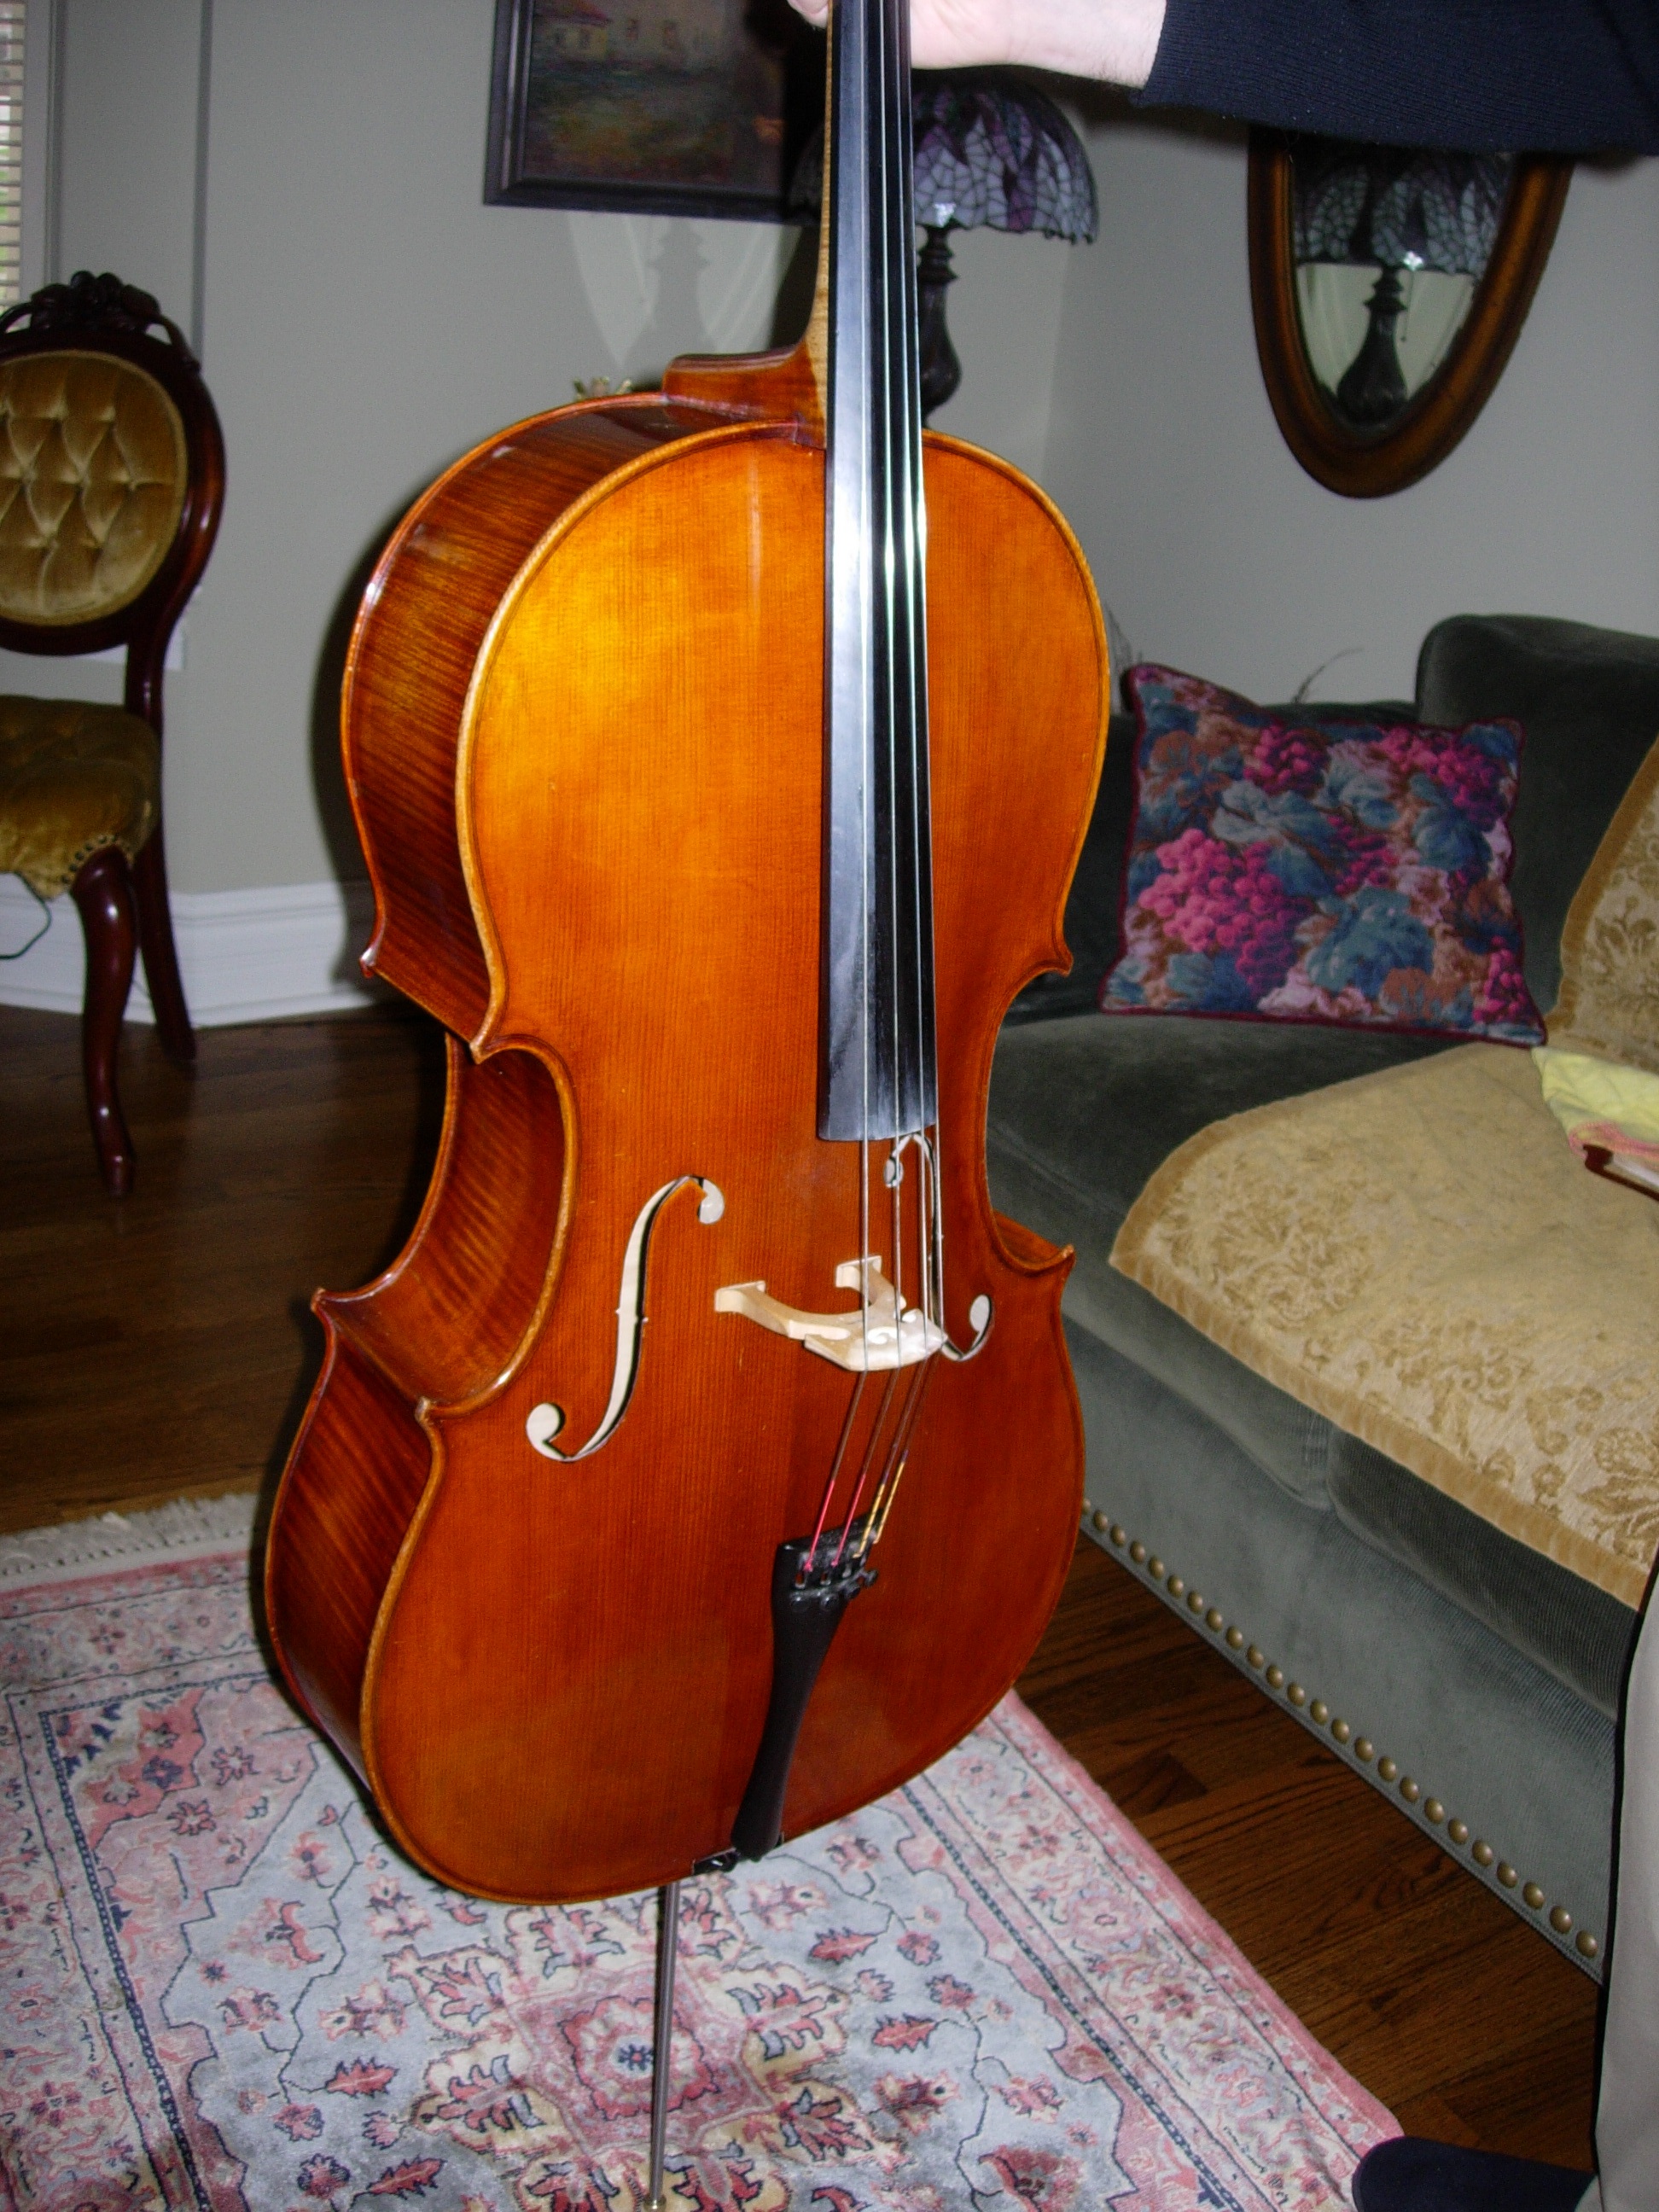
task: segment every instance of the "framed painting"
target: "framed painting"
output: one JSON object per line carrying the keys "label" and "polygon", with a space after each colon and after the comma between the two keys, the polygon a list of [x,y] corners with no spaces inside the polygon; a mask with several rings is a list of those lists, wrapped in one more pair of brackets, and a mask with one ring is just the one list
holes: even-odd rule
{"label": "framed painting", "polygon": [[781,0],[497,0],[485,198],[491,204],[556,205],[754,220],[799,221],[785,204],[796,162],[823,114],[824,42]]}

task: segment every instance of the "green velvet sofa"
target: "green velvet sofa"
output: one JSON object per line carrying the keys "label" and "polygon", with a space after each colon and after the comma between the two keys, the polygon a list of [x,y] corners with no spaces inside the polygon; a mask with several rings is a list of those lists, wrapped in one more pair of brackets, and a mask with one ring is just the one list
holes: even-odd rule
{"label": "green velvet sofa", "polygon": [[[1088,1441],[1086,1531],[1284,1706],[1580,1966],[1597,1974],[1607,1920],[1616,1713],[1636,1616],[1626,1606],[1520,1543],[1260,1378],[1108,1263],[1116,1232],[1149,1176],[1177,1146],[1216,1119],[1446,1048],[1431,1039],[1374,1032],[1188,1018],[1103,1018],[1095,994],[1117,947],[1118,883],[1131,806],[1132,724],[1115,722],[1100,794],[1067,910],[1072,973],[1038,979],[1010,1010],[993,1073],[987,1141],[993,1197],[1001,1210],[1078,1252],[1064,1309]],[[1460,616],[1437,625],[1421,647],[1415,704],[1391,710],[1443,726],[1512,715],[1527,732],[1516,812],[1513,888],[1525,927],[1527,979],[1540,1008],[1555,1003],[1567,907],[1627,786],[1659,733],[1659,641],[1538,617]],[[1340,720],[1352,706],[1297,708],[1305,720]]]}

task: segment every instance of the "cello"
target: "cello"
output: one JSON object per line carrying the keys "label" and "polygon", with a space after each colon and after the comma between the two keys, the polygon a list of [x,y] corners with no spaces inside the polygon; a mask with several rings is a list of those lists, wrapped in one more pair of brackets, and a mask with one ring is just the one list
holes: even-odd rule
{"label": "cello", "polygon": [[567,1903],[656,1886],[769,1849],[897,1787],[976,1726],[1009,1687],[1046,1625],[1067,1570],[1082,1498],[1083,1435],[1059,1317],[1069,1256],[992,1211],[984,1175],[984,1115],[997,1024],[1019,987],[1066,960],[1060,921],[1103,750],[1108,663],[1099,611],[1079,548],[1043,494],[1000,460],[920,426],[906,12],[893,0],[842,0],[834,15],[826,236],[814,322],[799,347],[769,356],[675,362],[659,392],[598,398],[538,415],[483,441],[418,499],[385,550],[357,617],[342,699],[347,780],[377,899],[366,969],[423,1006],[448,1032],[446,1113],[428,1196],[404,1252],[366,1289],[318,1295],[325,1360],[276,1499],[266,1551],[266,1615],[292,1692],[357,1770],[398,1844],[441,1882],[505,1902]]}

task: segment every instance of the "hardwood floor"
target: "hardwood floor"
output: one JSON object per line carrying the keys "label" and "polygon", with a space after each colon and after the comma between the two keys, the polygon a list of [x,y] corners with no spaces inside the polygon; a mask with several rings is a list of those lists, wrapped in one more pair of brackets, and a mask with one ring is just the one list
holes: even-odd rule
{"label": "hardwood floor", "polygon": [[[397,1012],[202,1033],[197,1071],[172,1069],[148,1030],[127,1027],[121,1077],[140,1165],[134,1194],[118,1205],[101,1192],[83,1113],[75,1020],[0,1009],[0,1531],[96,1511],[274,1482],[314,1371],[318,1337],[306,1305],[313,1287],[363,1282],[395,1253],[419,1208],[442,1107],[441,1046],[430,1024]],[[1309,2027],[1409,2130],[1582,2166],[1589,2166],[1595,1988],[1091,1544],[1082,1540],[1061,1606],[1020,1687],[1036,1713],[1105,1788]]]}

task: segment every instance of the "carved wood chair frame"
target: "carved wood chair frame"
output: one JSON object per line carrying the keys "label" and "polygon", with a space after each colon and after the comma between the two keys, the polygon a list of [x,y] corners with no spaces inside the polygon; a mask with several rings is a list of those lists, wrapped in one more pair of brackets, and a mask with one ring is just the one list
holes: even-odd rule
{"label": "carved wood chair frame", "polygon": [[[163,669],[172,635],[211,553],[223,504],[226,459],[218,416],[184,335],[149,295],[113,276],[80,271],[65,284],[47,285],[0,318],[0,363],[33,354],[71,352],[118,358],[143,370],[169,396],[183,426],[186,459],[185,495],[171,546],[141,594],[112,613],[76,623],[33,624],[0,616],[0,647],[33,655],[78,655],[123,646],[128,652],[123,704],[163,738]],[[161,819],[155,826],[131,866],[119,847],[102,847],[85,861],[71,885],[86,939],[87,976],[82,1012],[82,1051],[89,1113],[106,1185],[117,1196],[131,1188],[135,1156],[116,1090],[116,1054],[137,951],[140,950],[162,1048],[181,1064],[194,1060],[196,1046],[180,977],[169,908]]]}

